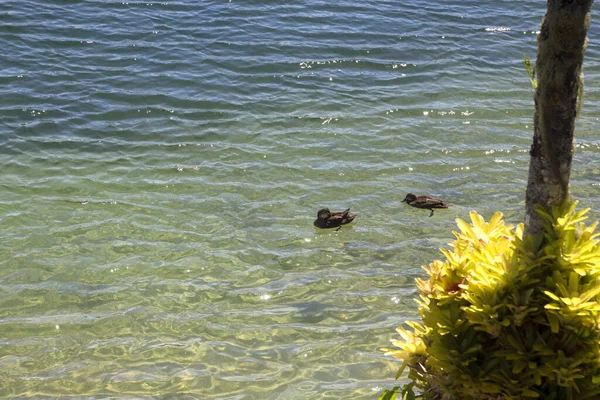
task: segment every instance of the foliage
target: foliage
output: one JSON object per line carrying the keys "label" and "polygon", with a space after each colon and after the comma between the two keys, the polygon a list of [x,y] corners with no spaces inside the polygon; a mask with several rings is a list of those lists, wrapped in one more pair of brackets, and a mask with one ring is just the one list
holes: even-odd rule
{"label": "foliage", "polygon": [[385,390],[383,394],[379,398],[378,400],[412,400],[421,399],[421,397],[417,397],[414,392],[413,387],[414,389],[415,383],[411,382],[404,386],[400,392],[401,397],[398,397],[398,391],[401,388],[397,386],[390,390]]}
{"label": "foliage", "polygon": [[530,82],[534,90],[537,89],[537,80],[535,77],[535,66],[532,67],[530,59],[524,54],[523,57],[523,63],[530,80]]}
{"label": "foliage", "polygon": [[391,340],[398,349],[383,349],[403,361],[397,378],[408,365],[410,382],[422,390],[425,399],[600,399],[600,248],[595,223],[589,226],[582,223],[588,210],[576,212],[575,203],[553,208],[552,216],[540,208],[545,230],[543,235],[523,237],[523,225],[513,226],[505,225],[498,211],[487,224],[477,212],[470,212],[472,224],[456,219],[461,232],[453,232],[456,237],[451,250],[442,249],[445,260],[432,262],[427,269],[428,279],[417,279],[420,297],[420,311],[423,323],[411,322],[412,331],[399,327],[400,340]]}

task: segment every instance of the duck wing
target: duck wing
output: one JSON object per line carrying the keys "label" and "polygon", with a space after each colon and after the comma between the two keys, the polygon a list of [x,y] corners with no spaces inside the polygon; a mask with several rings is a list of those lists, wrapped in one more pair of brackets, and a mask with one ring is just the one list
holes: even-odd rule
{"label": "duck wing", "polygon": [[330,219],[343,218],[347,216],[350,210],[350,208],[347,209],[343,211],[336,211],[330,212],[330,217],[327,219]]}
{"label": "duck wing", "polygon": [[410,205],[421,208],[448,208],[450,205],[443,200],[428,196],[420,196],[414,201]]}
{"label": "duck wing", "polygon": [[350,208],[343,211],[331,213],[331,217],[327,219],[327,227],[334,227],[349,223],[353,221],[359,214],[349,214]]}
{"label": "duck wing", "polygon": [[432,207],[437,208],[446,208],[447,206],[447,205],[443,200],[434,198],[430,198],[427,203]]}
{"label": "duck wing", "polygon": [[328,221],[339,221],[344,219],[348,216],[350,208],[346,209],[347,210],[336,212],[331,212],[331,214],[329,218],[328,217]]}

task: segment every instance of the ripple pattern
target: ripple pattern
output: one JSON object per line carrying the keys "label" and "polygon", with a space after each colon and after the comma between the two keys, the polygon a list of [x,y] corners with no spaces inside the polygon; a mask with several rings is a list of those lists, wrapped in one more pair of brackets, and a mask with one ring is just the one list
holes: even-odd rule
{"label": "ripple pattern", "polygon": [[[512,223],[522,220],[533,112],[532,91],[522,64],[523,53],[533,59],[544,3],[529,1],[349,1],[154,1],[3,0],[0,10],[0,230],[0,398],[30,398],[371,399],[395,384],[392,378],[399,365],[378,349],[387,346],[396,325],[417,317],[414,278],[421,276],[420,266],[440,256],[437,249],[450,241],[455,219],[475,209],[487,217],[501,209]],[[598,204],[600,92],[594,83],[600,76],[598,28],[592,23],[585,63],[586,101],[577,126],[577,151],[572,179],[573,194],[587,207]],[[337,233],[316,231],[311,224],[317,209],[325,206],[337,209],[352,207],[360,218]],[[442,196],[454,207],[433,217],[399,203],[409,191]]]}

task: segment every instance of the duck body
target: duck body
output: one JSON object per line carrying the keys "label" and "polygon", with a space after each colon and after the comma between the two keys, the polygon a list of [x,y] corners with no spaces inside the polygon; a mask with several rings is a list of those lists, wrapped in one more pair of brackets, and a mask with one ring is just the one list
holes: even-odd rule
{"label": "duck body", "polygon": [[440,199],[434,197],[428,196],[417,196],[411,193],[408,193],[405,198],[402,202],[406,202],[410,206],[418,208],[427,209],[431,211],[429,216],[431,217],[434,213],[434,209],[449,208],[451,205]]}
{"label": "duck body", "polygon": [[319,210],[317,214],[317,219],[315,219],[314,224],[317,227],[322,229],[340,227],[353,221],[359,214],[349,214],[350,208],[343,211],[335,212],[331,212],[328,208],[324,208]]}

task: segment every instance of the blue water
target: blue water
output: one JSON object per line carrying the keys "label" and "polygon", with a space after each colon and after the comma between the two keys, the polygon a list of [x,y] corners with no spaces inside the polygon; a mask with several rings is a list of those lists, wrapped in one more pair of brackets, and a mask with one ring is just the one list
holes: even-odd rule
{"label": "blue water", "polygon": [[[456,218],[466,219],[473,208],[487,217],[499,209],[512,224],[522,220],[533,116],[532,89],[522,63],[523,54],[535,59],[536,35],[546,5],[541,1],[328,2],[303,0],[291,3],[255,0],[134,2],[58,0],[46,1],[2,0],[0,14],[0,397],[12,398],[372,399],[393,384],[398,362],[379,351],[395,336],[394,327],[418,316],[413,278],[423,276],[420,266],[440,257],[438,248],[451,241]],[[583,207],[594,207],[599,203],[600,113],[600,36],[593,20],[585,60],[586,98],[576,131],[577,145],[571,187]],[[352,208],[360,217],[338,232],[316,230],[311,223],[321,207]],[[400,202],[408,192],[441,196],[454,206],[431,217]],[[600,213],[594,208],[589,216],[599,220]]]}

